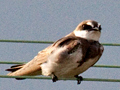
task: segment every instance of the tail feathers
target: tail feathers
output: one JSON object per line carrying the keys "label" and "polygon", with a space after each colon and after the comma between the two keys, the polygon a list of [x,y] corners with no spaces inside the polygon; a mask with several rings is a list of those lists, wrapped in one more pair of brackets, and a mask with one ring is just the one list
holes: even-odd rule
{"label": "tail feathers", "polygon": [[[14,72],[20,69],[25,65],[23,64],[21,65],[17,65],[11,66],[11,68],[5,70],[7,71]],[[26,78],[24,78],[15,78],[18,80],[22,80]],[[8,75],[9,75],[9,74],[8,73]]]}
{"label": "tail feathers", "polygon": [[11,68],[5,70],[7,71],[14,72],[20,69],[25,65],[23,64],[21,65],[17,65],[11,66]]}

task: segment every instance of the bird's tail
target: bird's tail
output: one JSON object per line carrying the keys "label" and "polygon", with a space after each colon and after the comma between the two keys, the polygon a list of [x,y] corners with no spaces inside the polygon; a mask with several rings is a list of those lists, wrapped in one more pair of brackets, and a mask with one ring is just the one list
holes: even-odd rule
{"label": "bird's tail", "polygon": [[[14,72],[20,69],[25,65],[23,64],[21,65],[17,65],[11,66],[11,68],[5,70],[7,71]],[[8,75],[9,75],[9,74],[8,73]]]}
{"label": "bird's tail", "polygon": [[[11,72],[6,75],[11,76],[12,73],[22,68],[25,64],[20,64],[22,65],[15,65],[10,67],[12,68],[6,69],[6,71],[10,71]],[[26,78],[17,78],[15,79],[20,80],[24,79]]]}

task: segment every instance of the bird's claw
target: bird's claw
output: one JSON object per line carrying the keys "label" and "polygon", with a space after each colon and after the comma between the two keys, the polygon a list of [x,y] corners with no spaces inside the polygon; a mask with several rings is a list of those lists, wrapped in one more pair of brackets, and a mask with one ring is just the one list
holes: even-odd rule
{"label": "bird's claw", "polygon": [[57,77],[53,72],[52,74],[52,81],[55,82],[59,79]]}
{"label": "bird's claw", "polygon": [[80,84],[83,79],[83,77],[81,76],[76,75],[75,78],[77,78],[77,84]]}

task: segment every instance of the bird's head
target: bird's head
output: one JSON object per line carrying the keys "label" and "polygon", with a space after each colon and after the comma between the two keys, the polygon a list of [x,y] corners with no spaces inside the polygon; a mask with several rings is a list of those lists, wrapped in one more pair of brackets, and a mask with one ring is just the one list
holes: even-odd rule
{"label": "bird's head", "polygon": [[76,27],[76,29],[72,32],[76,35],[75,36],[83,38],[89,40],[99,41],[99,40],[101,33],[101,25],[97,22],[93,20],[86,20],[82,22]]}

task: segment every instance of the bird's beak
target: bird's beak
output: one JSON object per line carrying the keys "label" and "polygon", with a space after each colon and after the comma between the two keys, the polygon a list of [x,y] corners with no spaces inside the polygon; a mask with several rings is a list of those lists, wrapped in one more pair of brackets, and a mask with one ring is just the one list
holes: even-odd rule
{"label": "bird's beak", "polygon": [[97,27],[94,27],[93,30],[96,31],[101,31],[101,28]]}

